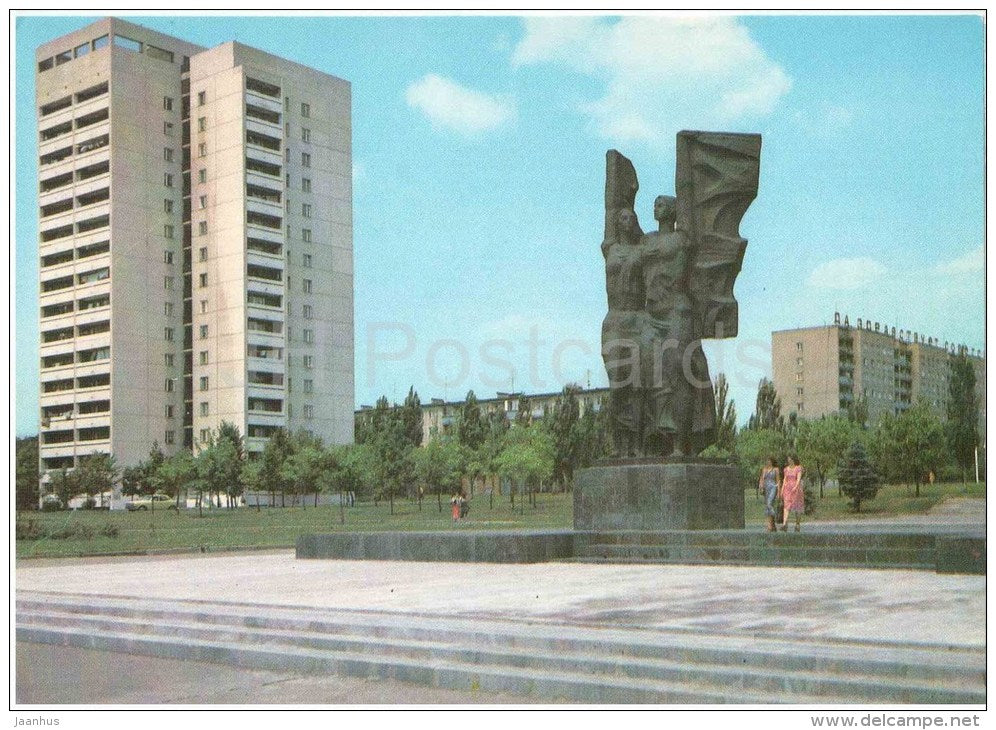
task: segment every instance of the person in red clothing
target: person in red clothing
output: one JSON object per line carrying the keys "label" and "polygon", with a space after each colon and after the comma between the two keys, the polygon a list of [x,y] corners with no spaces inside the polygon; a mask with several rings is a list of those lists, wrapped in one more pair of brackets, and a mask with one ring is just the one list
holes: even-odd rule
{"label": "person in red clothing", "polygon": [[461,514],[461,496],[459,493],[455,493],[451,499],[451,503],[452,517],[453,521],[459,521]]}
{"label": "person in red clothing", "polygon": [[800,532],[801,516],[804,510],[804,493],[802,484],[803,468],[799,462],[798,457],[792,454],[789,458],[789,465],[783,469],[781,491],[782,498],[784,503],[783,521],[781,525],[781,531],[787,531],[790,512],[795,514],[795,531]]}

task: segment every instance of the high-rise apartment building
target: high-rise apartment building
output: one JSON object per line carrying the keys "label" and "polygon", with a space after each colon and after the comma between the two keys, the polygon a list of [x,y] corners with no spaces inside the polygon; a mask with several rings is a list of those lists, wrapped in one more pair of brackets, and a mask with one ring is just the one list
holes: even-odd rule
{"label": "high-rise apartment building", "polygon": [[110,17],[40,47],[36,53],[36,100],[39,130],[41,431],[41,470],[75,466],[79,458],[95,451],[113,454],[122,466],[138,462],[157,441],[167,453],[201,443],[225,420],[238,426],[250,451],[260,451],[275,428],[309,431],[331,443],[353,440],[353,292],[350,85],[344,80],[233,42],[207,49]]}
{"label": "high-rise apartment building", "polygon": [[878,323],[860,319],[852,326],[848,318],[836,313],[833,325],[772,332],[772,361],[774,385],[782,405],[782,413],[809,419],[849,409],[858,398],[863,398],[867,407],[869,422],[876,423],[885,412],[897,414],[916,403],[925,402],[940,418],[945,419],[950,379],[950,361],[953,354],[964,352],[975,369],[977,395],[980,411],[980,432],[985,433],[985,362],[984,353],[913,332],[884,327]]}

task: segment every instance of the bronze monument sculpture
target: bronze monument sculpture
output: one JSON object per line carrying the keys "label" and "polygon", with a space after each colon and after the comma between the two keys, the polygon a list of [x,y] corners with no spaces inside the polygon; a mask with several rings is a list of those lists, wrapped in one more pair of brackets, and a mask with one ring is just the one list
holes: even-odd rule
{"label": "bronze monument sculpture", "polygon": [[632,162],[615,150],[608,150],[606,163],[605,234],[601,249],[605,257],[608,312],[602,326],[602,354],[609,380],[611,428],[616,457],[667,457],[676,459],[693,457],[714,441],[714,401],[707,363],[700,340],[736,336],[739,315],[732,289],[748,242],[739,235],[739,222],[757,194],[761,135],[681,131],[677,136],[676,197],[658,196],[653,209],[659,230],[643,233],[634,208],[638,182]]}

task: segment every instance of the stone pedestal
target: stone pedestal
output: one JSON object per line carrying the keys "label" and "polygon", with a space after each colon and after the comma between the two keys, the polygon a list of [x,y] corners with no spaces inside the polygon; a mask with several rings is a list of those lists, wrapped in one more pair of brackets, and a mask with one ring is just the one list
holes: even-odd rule
{"label": "stone pedestal", "polygon": [[579,473],[574,488],[574,524],[576,530],[610,531],[615,530],[677,530],[744,529],[744,491],[738,467],[724,463],[701,461],[676,462],[649,460],[618,460],[601,462]]}

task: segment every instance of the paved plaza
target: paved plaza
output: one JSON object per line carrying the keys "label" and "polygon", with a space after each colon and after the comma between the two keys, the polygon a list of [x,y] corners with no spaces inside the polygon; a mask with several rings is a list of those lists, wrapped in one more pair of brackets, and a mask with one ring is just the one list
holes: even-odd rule
{"label": "paved plaza", "polygon": [[[269,552],[21,561],[16,572],[17,599],[126,600],[169,605],[170,601],[205,612],[226,604],[243,612],[276,615],[303,610],[314,616],[349,613],[351,621],[412,626],[420,623],[440,628],[492,625],[513,632],[626,632],[639,637],[679,637],[677,641],[711,647],[734,647],[766,642],[791,653],[791,642],[806,642],[810,650],[823,644],[831,651],[869,655],[893,652],[981,652],[985,650],[985,576],[901,570],[581,563],[495,564],[325,560],[297,560],[291,550]],[[441,686],[420,688],[398,681],[371,682],[369,677],[335,679],[284,671],[261,672],[186,661],[168,697],[158,696],[159,676],[179,660],[131,656],[118,662],[113,654],[88,648],[20,643],[17,694],[20,702],[80,702],[81,691],[93,702],[265,703],[270,702],[448,703],[528,701],[512,692],[484,691],[473,693]],[[984,528],[984,502],[969,500],[951,503],[925,519],[878,521],[878,528],[911,529],[919,523],[952,530],[978,530]],[[103,666],[100,680],[85,679],[93,666]],[[77,676],[68,688],[56,676]],[[219,676],[219,682],[199,681],[201,676]]]}

